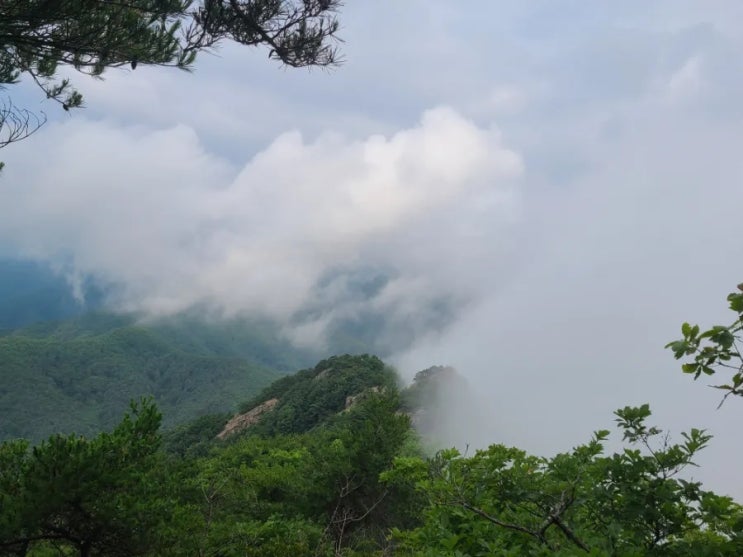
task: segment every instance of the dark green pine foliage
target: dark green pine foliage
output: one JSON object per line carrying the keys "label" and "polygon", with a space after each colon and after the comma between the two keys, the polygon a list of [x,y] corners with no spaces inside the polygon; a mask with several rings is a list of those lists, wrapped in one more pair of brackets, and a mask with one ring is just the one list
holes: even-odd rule
{"label": "dark green pine foliage", "polygon": [[66,555],[73,551],[83,557],[94,555],[127,556],[146,554],[152,547],[152,536],[168,513],[158,477],[160,415],[152,401],[143,400],[140,404],[132,404],[131,411],[111,433],[102,433],[92,439],[75,436],[55,435],[31,449],[25,441],[8,442],[0,446],[0,555],[44,555],[44,549],[57,548],[58,554]]}
{"label": "dark green pine foliage", "polygon": [[96,0],[18,0],[0,4],[0,84],[11,84],[25,73],[40,86],[48,97],[59,101],[66,110],[81,105],[83,97],[71,87],[68,79],[55,80],[61,66],[70,66],[81,72],[100,77],[107,68],[125,66],[135,69],[141,65],[164,65],[190,69],[199,51],[216,47],[224,39],[247,45],[264,45],[270,48],[270,56],[290,66],[328,65],[335,62],[337,52],[329,42],[339,27],[333,16],[339,4],[334,0],[206,0],[199,2],[188,0],[128,0],[120,2]]}
{"label": "dark green pine foliage", "polygon": [[[171,66],[191,70],[198,52],[215,49],[222,41],[232,41],[249,46],[263,45],[269,49],[269,57],[291,67],[326,66],[336,64],[337,54],[333,39],[339,27],[335,14],[341,3],[337,0],[36,0],[2,0],[0,4],[0,89],[25,77],[38,86],[46,98],[58,102],[65,111],[82,106],[83,98],[67,78],[59,76],[64,66],[100,78],[107,68],[125,66],[133,70],[144,65]],[[46,121],[46,116],[15,106],[11,98],[0,100],[0,148],[33,135]]]}

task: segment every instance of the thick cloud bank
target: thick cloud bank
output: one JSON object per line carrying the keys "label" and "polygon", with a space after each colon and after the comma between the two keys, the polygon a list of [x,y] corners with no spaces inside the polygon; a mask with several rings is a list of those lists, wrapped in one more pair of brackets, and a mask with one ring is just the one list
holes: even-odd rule
{"label": "thick cloud bank", "polygon": [[[497,130],[478,127],[448,107],[425,111],[419,124],[390,135],[351,140],[330,132],[307,142],[298,131],[282,134],[238,169],[203,149],[194,131],[182,126],[158,131],[114,128],[104,123],[75,120],[49,129],[13,151],[0,193],[0,234],[15,252],[56,264],[73,278],[90,275],[114,287],[116,307],[158,314],[171,313],[203,303],[223,314],[255,312],[282,320],[299,319],[298,335],[313,341],[332,320],[368,310],[390,312],[390,318],[425,323],[430,304],[443,299],[467,300],[482,290],[482,277],[457,278],[456,266],[472,237],[491,229],[494,211],[508,221],[516,207],[513,180],[523,171],[519,155],[504,146]],[[382,282],[360,297],[349,295],[350,281],[365,282],[376,273]]]}

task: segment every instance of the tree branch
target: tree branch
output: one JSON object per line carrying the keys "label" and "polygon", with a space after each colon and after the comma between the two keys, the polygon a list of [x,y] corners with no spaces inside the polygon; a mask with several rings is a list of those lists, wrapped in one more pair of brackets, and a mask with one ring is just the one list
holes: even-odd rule
{"label": "tree branch", "polygon": [[[498,526],[508,529],[521,532],[537,538],[541,541],[546,541],[543,536],[538,533],[520,525],[508,523],[500,520],[484,511],[465,502],[461,502],[460,505],[465,509]],[[459,505],[455,503],[454,505]]]}

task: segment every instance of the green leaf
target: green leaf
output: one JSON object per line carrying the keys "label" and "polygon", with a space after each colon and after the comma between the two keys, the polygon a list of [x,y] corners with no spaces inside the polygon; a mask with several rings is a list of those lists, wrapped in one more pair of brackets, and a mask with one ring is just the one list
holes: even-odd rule
{"label": "green leaf", "polygon": [[693,363],[682,364],[682,371],[685,373],[694,373],[698,370],[699,364]]}
{"label": "green leaf", "polygon": [[727,298],[730,305],[730,309],[734,311],[739,313],[743,313],[743,293],[731,293]]}
{"label": "green leaf", "polygon": [[727,329],[723,330],[717,336],[713,338],[723,349],[727,349],[731,348],[735,340],[734,335]]}
{"label": "green leaf", "polygon": [[606,440],[609,436],[610,434],[609,430],[600,430],[595,432],[594,433],[594,439],[597,441],[602,441]]}
{"label": "green leaf", "polygon": [[665,348],[669,348],[673,351],[675,359],[679,359],[687,353],[689,346],[687,342],[683,340],[677,340],[679,341],[674,341],[667,344]]}

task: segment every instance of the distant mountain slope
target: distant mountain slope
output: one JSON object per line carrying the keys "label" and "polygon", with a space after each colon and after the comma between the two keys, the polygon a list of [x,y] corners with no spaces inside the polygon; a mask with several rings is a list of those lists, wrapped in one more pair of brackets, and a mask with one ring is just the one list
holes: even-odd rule
{"label": "distant mountain slope", "polygon": [[30,261],[0,257],[0,329],[12,329],[40,321],[55,319],[63,319],[89,311],[100,306],[103,295],[101,290],[92,284],[83,284],[82,288],[85,301],[79,300],[74,297],[72,290],[65,279],[45,265]]}
{"label": "distant mountain slope", "polygon": [[183,456],[207,455],[211,448],[246,435],[266,437],[303,434],[318,427],[326,426],[372,395],[392,397],[398,414],[407,415],[418,434],[425,450],[434,452],[438,449],[451,446],[461,440],[457,429],[464,419],[469,428],[480,427],[474,398],[466,379],[450,366],[434,366],[417,373],[411,383],[403,388],[401,378],[394,369],[375,356],[364,354],[335,356],[323,360],[314,366],[277,379],[252,398],[241,404],[239,412],[233,415],[223,413],[204,416],[166,432],[165,447],[169,452]]}
{"label": "distant mountain slope", "polygon": [[0,335],[0,439],[22,437],[37,440],[56,432],[93,433],[114,425],[133,397],[153,396],[164,415],[166,427],[207,414],[233,410],[238,403],[255,394],[286,372],[306,366],[315,357],[293,347],[268,325],[246,320],[235,320],[209,324],[189,316],[142,325],[131,316],[97,313],[58,322],[41,323]]}
{"label": "distant mountain slope", "polygon": [[320,361],[316,366],[276,380],[253,399],[241,405],[241,411],[247,412],[269,401],[277,401],[253,428],[265,435],[300,433],[310,430],[325,419],[346,409],[353,399],[372,389],[379,390],[396,390],[397,376],[395,371],[375,356],[365,354],[354,356],[348,355],[336,356]]}
{"label": "distant mountain slope", "polygon": [[222,440],[232,441],[245,435],[255,435],[268,438],[278,435],[296,435],[305,433],[316,428],[330,426],[353,408],[367,400],[372,395],[389,398],[397,404],[399,378],[395,370],[375,356],[365,354],[352,356],[347,354],[324,359],[314,366],[277,379],[251,399],[240,405],[240,411],[237,415],[221,414],[204,416],[166,432],[165,445],[169,452],[183,456],[206,455],[211,447],[219,446]]}

